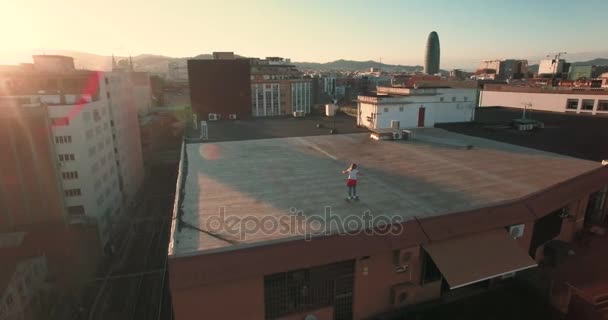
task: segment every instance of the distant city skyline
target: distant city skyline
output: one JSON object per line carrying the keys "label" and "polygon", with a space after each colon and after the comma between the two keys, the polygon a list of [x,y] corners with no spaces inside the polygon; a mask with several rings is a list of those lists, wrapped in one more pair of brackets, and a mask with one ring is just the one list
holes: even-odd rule
{"label": "distant city skyline", "polygon": [[[441,69],[470,68],[480,59],[521,58],[541,58],[549,52],[560,51],[596,54],[608,53],[608,44],[602,42],[604,14],[608,9],[608,1],[589,0],[583,5],[565,0],[543,1],[489,1],[467,0],[456,2],[441,0],[384,1],[371,3],[360,1],[331,1],[284,2],[271,0],[259,2],[239,1],[224,3],[190,0],[177,0],[158,4],[140,0],[133,0],[126,4],[118,0],[90,3],[73,0],[26,0],[0,3],[0,12],[5,13],[0,26],[6,32],[0,52],[0,64],[18,63],[40,48],[75,50],[105,55],[121,55],[156,54],[174,57],[185,57],[216,51],[230,51],[252,57],[281,56],[300,62],[327,62],[339,59],[380,61],[391,64],[423,65],[426,39],[430,31],[437,31],[441,39]],[[585,25],[584,29],[573,27]]]}

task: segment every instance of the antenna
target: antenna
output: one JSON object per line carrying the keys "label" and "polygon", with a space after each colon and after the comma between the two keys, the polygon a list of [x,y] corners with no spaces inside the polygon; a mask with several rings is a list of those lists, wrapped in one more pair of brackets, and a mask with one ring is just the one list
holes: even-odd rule
{"label": "antenna", "polygon": [[527,103],[522,103],[523,107],[524,106],[523,110],[522,119],[526,119],[526,111],[528,107],[529,109],[532,105],[532,103],[530,102],[525,102]]}

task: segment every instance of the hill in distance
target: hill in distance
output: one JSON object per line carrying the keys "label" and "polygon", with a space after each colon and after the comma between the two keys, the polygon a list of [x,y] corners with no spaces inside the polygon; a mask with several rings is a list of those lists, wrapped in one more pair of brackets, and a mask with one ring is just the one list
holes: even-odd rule
{"label": "hill in distance", "polygon": [[[335,61],[325,63],[307,62],[291,62],[302,70],[320,70],[353,71],[367,71],[371,68],[378,68],[383,71],[390,72],[413,72],[422,71],[423,67],[419,65],[410,66],[386,64],[371,60],[365,61],[357,61],[340,59]],[[33,54],[56,54],[74,57],[76,68],[105,71],[111,70],[113,57],[77,51],[45,49],[38,52],[33,52]],[[212,54],[200,54],[193,57],[182,57],[178,58],[161,55],[146,54],[142,54],[132,57],[136,70],[145,71],[157,74],[166,74],[169,62],[180,61],[185,61],[189,59],[212,59]],[[573,62],[572,65],[608,65],[608,58],[595,58],[589,60]],[[530,71],[537,72],[538,68],[538,64],[533,64],[529,66]],[[122,56],[115,56],[116,61],[129,58]],[[586,57],[583,54],[579,57]]]}

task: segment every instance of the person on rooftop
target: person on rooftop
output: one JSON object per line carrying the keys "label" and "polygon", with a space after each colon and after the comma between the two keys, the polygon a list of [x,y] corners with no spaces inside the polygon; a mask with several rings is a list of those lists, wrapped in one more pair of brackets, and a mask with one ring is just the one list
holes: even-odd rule
{"label": "person on rooftop", "polygon": [[353,163],[352,163],[350,167],[346,170],[342,171],[342,174],[348,174],[347,182],[346,184],[348,188],[348,195],[347,200],[359,200],[359,198],[356,191],[357,181],[357,176],[363,174],[359,173],[359,172],[357,164]]}

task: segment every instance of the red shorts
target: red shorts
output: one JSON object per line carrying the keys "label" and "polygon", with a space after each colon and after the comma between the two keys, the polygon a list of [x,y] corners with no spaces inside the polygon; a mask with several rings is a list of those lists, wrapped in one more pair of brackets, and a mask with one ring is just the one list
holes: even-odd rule
{"label": "red shorts", "polygon": [[356,186],[357,182],[357,180],[355,179],[347,179],[347,186]]}

